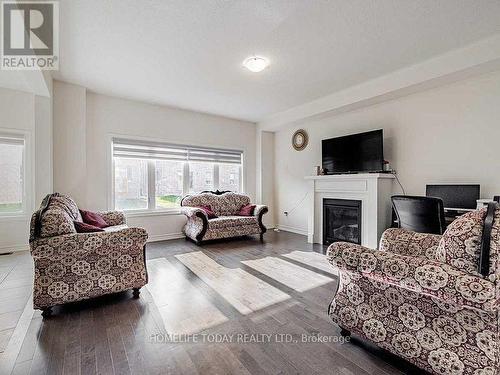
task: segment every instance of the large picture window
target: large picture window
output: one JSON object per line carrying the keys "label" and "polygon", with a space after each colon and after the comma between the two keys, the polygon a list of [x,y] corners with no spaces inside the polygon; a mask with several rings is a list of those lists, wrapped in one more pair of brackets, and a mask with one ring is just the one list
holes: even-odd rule
{"label": "large picture window", "polygon": [[200,192],[206,190],[227,190],[238,192],[242,190],[242,151],[176,145],[114,138],[113,143],[114,187],[114,204],[116,209],[123,210],[163,210],[174,209],[180,206],[180,201],[183,195]]}
{"label": "large picture window", "polygon": [[0,134],[0,216],[23,213],[25,204],[24,199],[24,187],[25,165],[24,161],[25,145],[24,137],[20,136]]}

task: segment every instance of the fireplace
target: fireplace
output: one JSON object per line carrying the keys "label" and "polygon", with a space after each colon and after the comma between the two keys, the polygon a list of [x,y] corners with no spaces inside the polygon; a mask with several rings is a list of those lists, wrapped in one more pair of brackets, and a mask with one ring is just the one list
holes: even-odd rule
{"label": "fireplace", "polygon": [[334,242],[343,241],[361,244],[361,200],[331,199],[323,199],[323,244],[328,245]]}
{"label": "fireplace", "polygon": [[[327,214],[324,213],[324,200],[337,200],[341,203],[356,201],[360,203],[359,209],[346,207],[347,211],[357,212],[360,225],[356,219],[358,238],[354,242],[373,249],[377,248],[382,234],[390,225],[391,198],[395,176],[387,173],[365,173],[360,174],[325,175],[304,177],[309,183],[309,193],[306,205],[308,209],[307,234],[309,243],[319,243],[326,244],[325,237],[333,241],[335,237],[323,233],[329,233],[331,228],[336,226],[333,221],[324,231],[324,223],[329,221],[328,217],[332,208],[327,206]],[[343,206],[338,208],[346,208]]]}

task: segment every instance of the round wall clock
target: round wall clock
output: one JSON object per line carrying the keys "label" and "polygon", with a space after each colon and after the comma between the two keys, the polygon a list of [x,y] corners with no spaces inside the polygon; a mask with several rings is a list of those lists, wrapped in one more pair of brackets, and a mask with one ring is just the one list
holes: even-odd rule
{"label": "round wall clock", "polygon": [[292,139],[292,146],[293,146],[295,150],[300,151],[305,149],[308,143],[308,135],[306,131],[302,129],[299,129],[293,134]]}

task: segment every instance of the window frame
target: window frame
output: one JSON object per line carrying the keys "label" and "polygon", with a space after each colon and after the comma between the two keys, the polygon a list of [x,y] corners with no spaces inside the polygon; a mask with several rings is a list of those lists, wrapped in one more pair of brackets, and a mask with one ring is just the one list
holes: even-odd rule
{"label": "window frame", "polygon": [[24,141],[22,157],[23,170],[22,173],[22,207],[21,211],[0,213],[0,221],[16,219],[24,219],[31,215],[33,198],[35,194],[34,186],[33,184],[34,178],[32,174],[32,165],[34,164],[31,140],[31,132],[16,129],[4,128],[0,128],[0,136],[16,138]]}
{"label": "window frame", "polygon": [[[147,160],[148,172],[148,209],[136,209],[122,210],[128,217],[141,216],[175,215],[180,214],[180,207],[166,208],[156,208],[156,176],[155,159]],[[146,141],[158,142],[158,139],[152,140],[145,138],[134,138],[112,135],[110,138],[109,156],[111,168],[109,176],[111,183],[111,190],[108,199],[109,199],[108,206],[112,210],[117,210],[115,198],[115,158],[113,155],[113,142],[114,138],[127,139],[131,141]],[[182,197],[189,194],[190,176],[189,161],[183,161],[183,170]],[[238,149],[226,149],[228,150],[241,152],[241,164],[233,164],[239,166],[239,171],[240,175],[239,182],[239,192],[243,193],[245,190],[244,166],[245,158],[245,154],[244,150]],[[219,186],[219,165],[225,163],[217,162],[212,162],[214,165],[214,185],[213,189],[217,190]],[[204,147],[199,145],[180,145],[178,146],[195,147]],[[221,147],[216,147],[222,151],[227,148]],[[175,144],[171,142],[165,142],[165,144]]]}

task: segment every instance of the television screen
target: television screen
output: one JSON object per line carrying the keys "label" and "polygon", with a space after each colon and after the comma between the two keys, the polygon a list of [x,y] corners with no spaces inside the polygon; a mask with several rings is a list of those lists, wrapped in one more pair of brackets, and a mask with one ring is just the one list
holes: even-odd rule
{"label": "television screen", "polygon": [[384,160],[383,151],[383,130],[376,130],[368,132],[328,139],[322,141],[322,166],[328,174],[341,173],[370,172],[379,172],[383,170],[383,164]]}
{"label": "television screen", "polygon": [[480,185],[476,184],[456,185],[436,184],[438,185],[426,185],[426,196],[437,197],[443,199],[444,207],[450,209],[475,209],[477,206],[477,201],[480,197]]}

